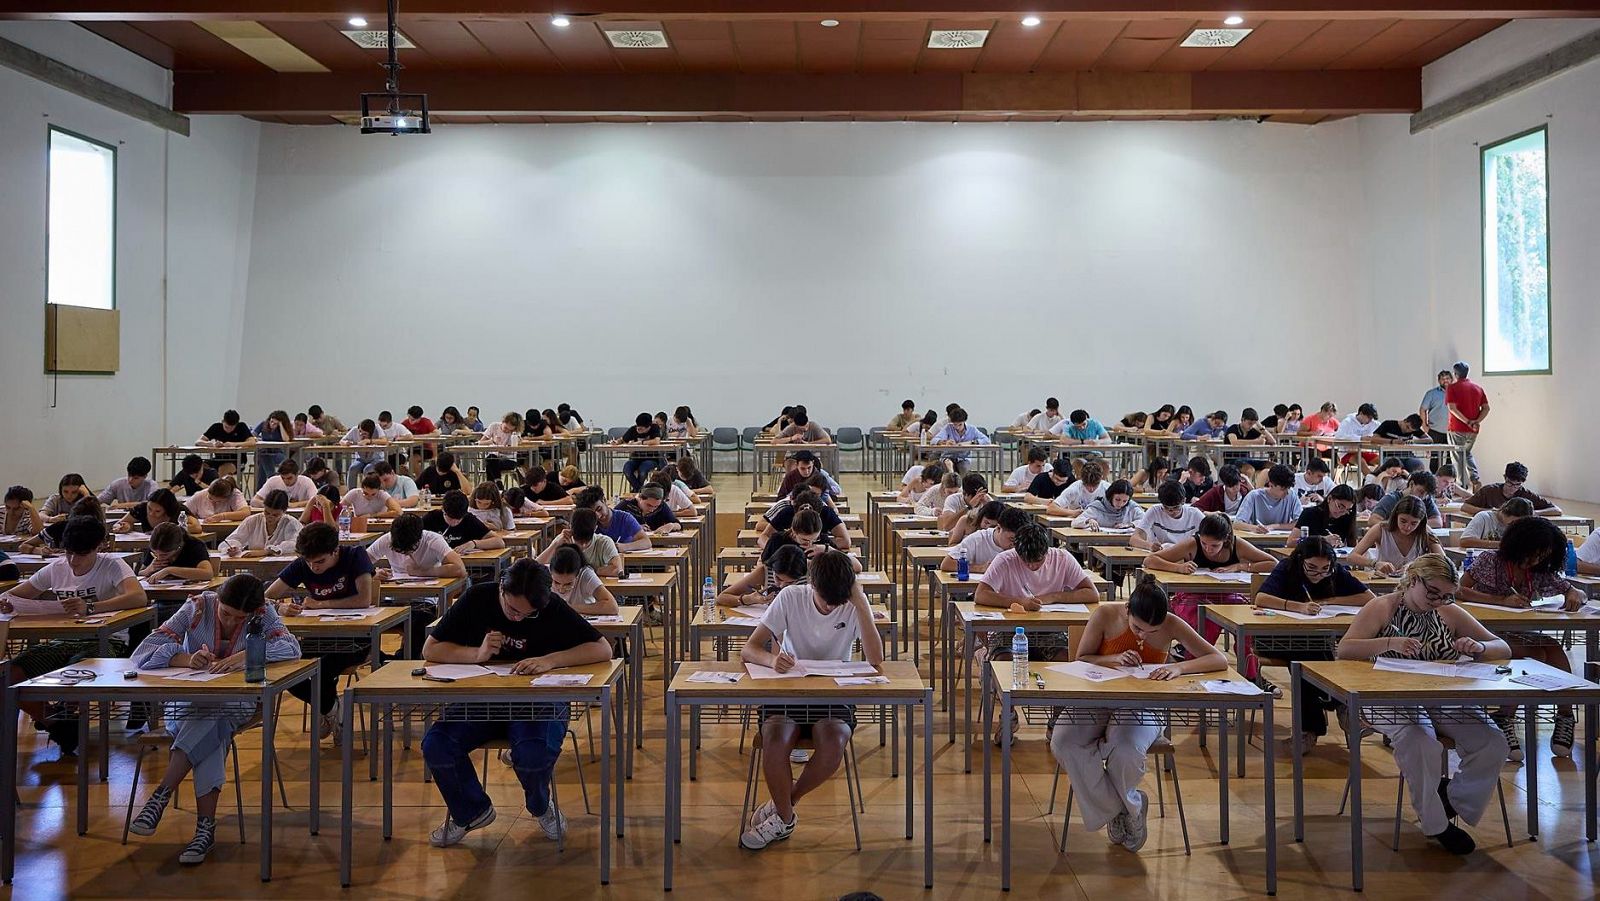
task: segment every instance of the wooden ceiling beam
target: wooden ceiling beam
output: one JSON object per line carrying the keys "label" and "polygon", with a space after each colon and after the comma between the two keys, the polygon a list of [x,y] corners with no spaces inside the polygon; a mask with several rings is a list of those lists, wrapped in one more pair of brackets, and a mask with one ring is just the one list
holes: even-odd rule
{"label": "wooden ceiling beam", "polygon": [[[466,115],[740,115],[763,114],[845,115],[869,113],[918,114],[1075,114],[1162,115],[1183,113],[1255,115],[1294,114],[1412,113],[1421,107],[1420,69],[1389,70],[1156,73],[1081,72],[1045,75],[1002,75],[934,73],[896,75],[714,74],[604,75],[407,72],[405,89],[428,94],[430,108],[436,113]],[[381,89],[377,76],[352,73],[302,74],[177,73],[174,78],[174,109],[191,114],[296,115],[350,115],[356,112],[359,93]]]}
{"label": "wooden ceiling beam", "polygon": [[[613,19],[692,17],[808,16],[843,18],[855,16],[929,18],[1034,14],[1062,18],[1172,18],[1213,19],[1240,12],[1254,20],[1299,18],[1326,19],[1418,18],[1441,19],[1572,17],[1600,17],[1600,5],[1592,0],[1357,0],[1347,3],[1325,0],[1127,0],[559,0],[403,0],[400,12],[408,18],[476,19],[548,17],[557,11],[570,16],[601,16]],[[87,21],[210,20],[293,21],[340,19],[359,12],[374,22],[384,15],[382,0],[156,0],[134,3],[118,0],[0,0],[0,19],[58,19]]]}

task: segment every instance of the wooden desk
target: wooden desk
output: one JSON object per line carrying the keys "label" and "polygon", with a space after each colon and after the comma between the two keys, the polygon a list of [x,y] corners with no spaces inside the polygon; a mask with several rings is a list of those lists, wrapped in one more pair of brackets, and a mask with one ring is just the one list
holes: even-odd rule
{"label": "wooden desk", "polygon": [[[1596,711],[1600,706],[1600,686],[1546,691],[1512,682],[1508,676],[1482,680],[1378,670],[1368,661],[1295,661],[1291,666],[1293,698],[1297,704],[1308,682],[1349,707],[1349,722],[1381,724],[1399,723],[1402,712],[1424,706],[1478,710],[1500,706],[1524,706],[1525,747],[1537,748],[1535,715],[1538,707],[1570,704],[1584,707],[1585,727],[1585,767],[1591,775],[1596,759]],[[1358,731],[1349,736],[1349,799],[1352,887],[1361,892],[1364,881],[1361,742]],[[1295,841],[1304,841],[1304,798],[1301,735],[1297,728],[1293,732]],[[1530,839],[1538,838],[1538,766],[1523,767],[1527,796],[1527,828]],[[1585,804],[1585,833],[1590,842],[1596,839],[1596,810],[1594,794],[1589,792]],[[1550,669],[1538,661],[1510,660],[1512,671]]]}
{"label": "wooden desk", "polygon": [[[319,703],[318,660],[298,660],[267,664],[267,679],[261,683],[247,683],[241,670],[204,683],[141,675],[129,680],[123,674],[135,669],[129,659],[90,658],[75,663],[70,669],[94,671],[96,677],[73,685],[51,684],[49,675],[20,683],[5,690],[0,708],[0,769],[11,782],[17,771],[17,726],[19,705],[25,702],[59,701],[78,704],[80,733],[87,735],[91,704],[143,703],[158,704],[234,701],[258,704],[262,723],[260,848],[260,880],[270,880],[272,855],[276,703],[281,694],[299,683],[309,683],[311,705],[315,709]],[[9,885],[14,872],[18,800],[14,790],[0,791],[0,824],[4,842],[0,846],[0,876]],[[77,834],[87,833],[89,794],[87,780],[88,748],[77,756]],[[309,832],[315,836],[319,829],[319,783],[318,750],[313,742],[309,752]],[[170,723],[176,710],[168,706],[167,718]],[[102,743],[102,754],[110,754],[110,747]]]}
{"label": "wooden desk", "polygon": [[143,577],[138,580],[146,595],[152,603],[157,605],[170,604],[180,604],[193,595],[206,591],[216,591],[225,580],[219,577],[203,581],[164,581],[153,583]]}
{"label": "wooden desk", "polygon": [[1125,532],[1083,529],[1067,526],[1050,529],[1050,534],[1056,541],[1082,553],[1087,548],[1100,546],[1119,547],[1128,547],[1133,534],[1131,530]]}
{"label": "wooden desk", "polygon": [[626,671],[624,702],[629,709],[633,742],[626,748],[624,766],[627,779],[633,778],[634,749],[643,747],[643,716],[644,698],[643,681],[645,641],[643,607],[621,606],[617,615],[621,621],[610,621],[605,617],[585,615],[585,620],[608,639],[627,639],[630,643],[624,663]]}
{"label": "wooden desk", "polygon": [[111,651],[110,642],[115,633],[141,625],[154,624],[156,614],[152,606],[134,609],[98,613],[92,616],[46,615],[15,615],[9,621],[9,640],[21,641],[29,643],[60,639],[69,640],[92,640],[96,642],[98,657],[109,657]]}
{"label": "wooden desk", "polygon": [[1221,581],[1202,574],[1181,574],[1157,570],[1147,570],[1140,567],[1141,574],[1150,574],[1168,593],[1181,592],[1194,594],[1237,595],[1253,597],[1266,577],[1266,573],[1250,573],[1250,582]]}
{"label": "wooden desk", "polygon": [[[564,668],[553,672],[590,675],[588,683],[581,686],[531,686],[532,677],[491,675],[447,682],[428,681],[411,675],[411,662],[392,662],[365,677],[343,692],[343,718],[340,885],[350,886],[353,836],[353,726],[355,705],[370,704],[383,721],[383,839],[392,837],[393,783],[393,721],[396,706],[436,708],[437,720],[468,719],[481,722],[536,720],[540,706],[560,704],[587,704],[601,708],[602,760],[600,783],[599,867],[601,884],[609,884],[610,862],[611,787],[615,771],[617,837],[623,832],[625,780],[622,766],[626,724],[614,702],[614,688],[620,677],[623,662],[614,660],[588,666]],[[612,719],[618,726],[613,757]]]}
{"label": "wooden desk", "polygon": [[627,578],[602,577],[601,583],[617,597],[642,600],[652,597],[661,597],[663,602],[662,621],[664,630],[663,645],[663,688],[668,683],[672,669],[671,662],[675,653],[680,660],[687,654],[688,610],[689,601],[675,571],[647,573],[629,573]]}
{"label": "wooden desk", "polygon": [[1126,546],[1101,545],[1087,547],[1087,554],[1091,565],[1100,565],[1104,576],[1111,585],[1111,599],[1115,600],[1117,592],[1123,578],[1129,571],[1141,568],[1144,560],[1151,552],[1145,549]]}
{"label": "wooden desk", "polygon": [[[1277,889],[1274,755],[1272,698],[1270,694],[1240,695],[1207,692],[1199,685],[1206,681],[1249,682],[1234,670],[1182,676],[1162,682],[1130,677],[1095,683],[1049,669],[1044,665],[1030,664],[1030,673],[1037,673],[1044,687],[1031,680],[1018,687],[1011,684],[1011,662],[990,662],[985,669],[986,686],[995,686],[996,692],[984,691],[985,733],[993,725],[994,693],[998,694],[1000,723],[1008,723],[1015,709],[1024,706],[1060,710],[1059,720],[1091,722],[1097,711],[1111,711],[1112,720],[1167,722],[1187,720],[1190,712],[1203,717],[1207,711],[1219,711],[1221,754],[1226,760],[1228,713],[1260,712],[1264,728],[1262,746],[1265,822],[1266,890],[1270,896]],[[1001,728],[1001,889],[1010,889],[1012,736],[1009,729]],[[1229,844],[1228,767],[1220,766],[1219,772],[1219,823],[1221,844]],[[991,839],[992,771],[993,746],[984,741],[985,842]]]}
{"label": "wooden desk", "polygon": [[[827,677],[807,677],[795,679],[754,680],[746,674],[735,684],[703,683],[689,681],[694,673],[704,670],[744,673],[741,663],[683,662],[667,690],[665,698],[667,729],[663,888],[670,891],[672,887],[675,846],[682,838],[682,710],[714,705],[760,706],[797,703],[905,706],[908,710],[905,717],[906,815],[905,838],[913,838],[915,778],[914,773],[915,718],[911,709],[921,706],[923,739],[924,888],[932,888],[933,868],[933,818],[932,691],[909,661],[885,661],[878,671],[892,680],[887,684],[844,686]],[[727,812],[719,808],[713,815],[725,817]]]}
{"label": "wooden desk", "polygon": [[515,551],[511,546],[496,549],[480,550],[460,556],[468,571],[469,579],[476,573],[496,582],[515,557]]}
{"label": "wooden desk", "polygon": [[669,572],[675,573],[677,577],[676,585],[681,586],[685,594],[699,587],[691,574],[693,560],[691,549],[684,547],[653,547],[645,550],[621,552],[626,573]]}
{"label": "wooden desk", "polygon": [[450,603],[468,588],[468,580],[464,578],[438,578],[383,582],[379,584],[379,598],[408,602],[415,600],[434,599],[438,607],[438,614],[442,617],[448,610]]}
{"label": "wooden desk", "polygon": [[[57,557],[37,554],[10,554],[7,562],[16,565],[21,576],[25,579],[40,570]],[[132,568],[137,560],[141,553],[130,551],[115,551],[113,552],[102,552],[102,556],[115,557],[121,559]]]}
{"label": "wooden desk", "polygon": [[835,474],[840,473],[838,447],[833,443],[777,443],[771,439],[757,439],[752,448],[752,495],[760,492],[764,480],[775,476],[783,471],[783,462],[786,457],[802,450],[810,450],[819,457],[823,469]]}

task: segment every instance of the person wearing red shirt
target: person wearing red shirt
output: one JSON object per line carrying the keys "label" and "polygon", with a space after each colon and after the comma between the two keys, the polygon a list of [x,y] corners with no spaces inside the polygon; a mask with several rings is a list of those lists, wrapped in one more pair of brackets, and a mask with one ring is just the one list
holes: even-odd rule
{"label": "person wearing red shirt", "polygon": [[1451,442],[1457,446],[1458,472],[1467,475],[1475,492],[1481,487],[1476,460],[1472,450],[1480,432],[1481,423],[1490,414],[1490,405],[1482,388],[1468,378],[1469,366],[1465,361],[1458,361],[1453,366],[1455,381],[1446,388],[1446,403],[1449,415],[1448,431]]}
{"label": "person wearing red shirt", "polygon": [[407,416],[401,423],[414,435],[431,434],[437,430],[433,421],[427,418],[422,407],[414,405],[407,409]]}

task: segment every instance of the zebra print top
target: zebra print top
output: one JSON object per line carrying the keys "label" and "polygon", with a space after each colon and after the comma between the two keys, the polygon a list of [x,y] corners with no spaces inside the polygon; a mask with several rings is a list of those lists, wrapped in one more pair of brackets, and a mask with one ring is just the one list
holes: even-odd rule
{"label": "zebra print top", "polygon": [[[1383,638],[1398,637],[1418,639],[1422,644],[1422,649],[1415,659],[1426,660],[1456,660],[1460,655],[1452,646],[1456,637],[1436,610],[1419,613],[1414,612],[1403,603],[1397,605],[1389,623],[1378,637]],[[1378,656],[1398,657],[1403,656],[1393,651],[1386,651]]]}

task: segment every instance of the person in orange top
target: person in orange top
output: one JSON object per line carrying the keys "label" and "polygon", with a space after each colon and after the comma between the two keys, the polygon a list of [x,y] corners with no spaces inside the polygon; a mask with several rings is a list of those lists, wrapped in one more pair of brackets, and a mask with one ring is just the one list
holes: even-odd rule
{"label": "person in orange top", "polygon": [[1300,430],[1300,434],[1317,435],[1330,435],[1336,432],[1340,423],[1337,406],[1332,401],[1323,403],[1318,412],[1304,419]]}
{"label": "person in orange top", "polygon": [[[1092,831],[1105,827],[1111,841],[1137,853],[1147,838],[1148,797],[1138,786],[1146,772],[1146,754],[1164,729],[1158,720],[1110,723],[1113,712],[1128,720],[1127,711],[1101,710],[1093,722],[1058,722],[1051,735],[1051,751],[1071,780],[1085,827]],[[1163,682],[1180,675],[1221,671],[1228,667],[1224,655],[1178,616],[1169,615],[1168,595],[1151,574],[1143,575],[1126,603],[1097,604],[1080,640],[1077,660],[1106,667],[1139,667],[1137,676]],[[1182,662],[1169,662],[1169,651],[1175,641],[1182,644],[1189,656]]]}

